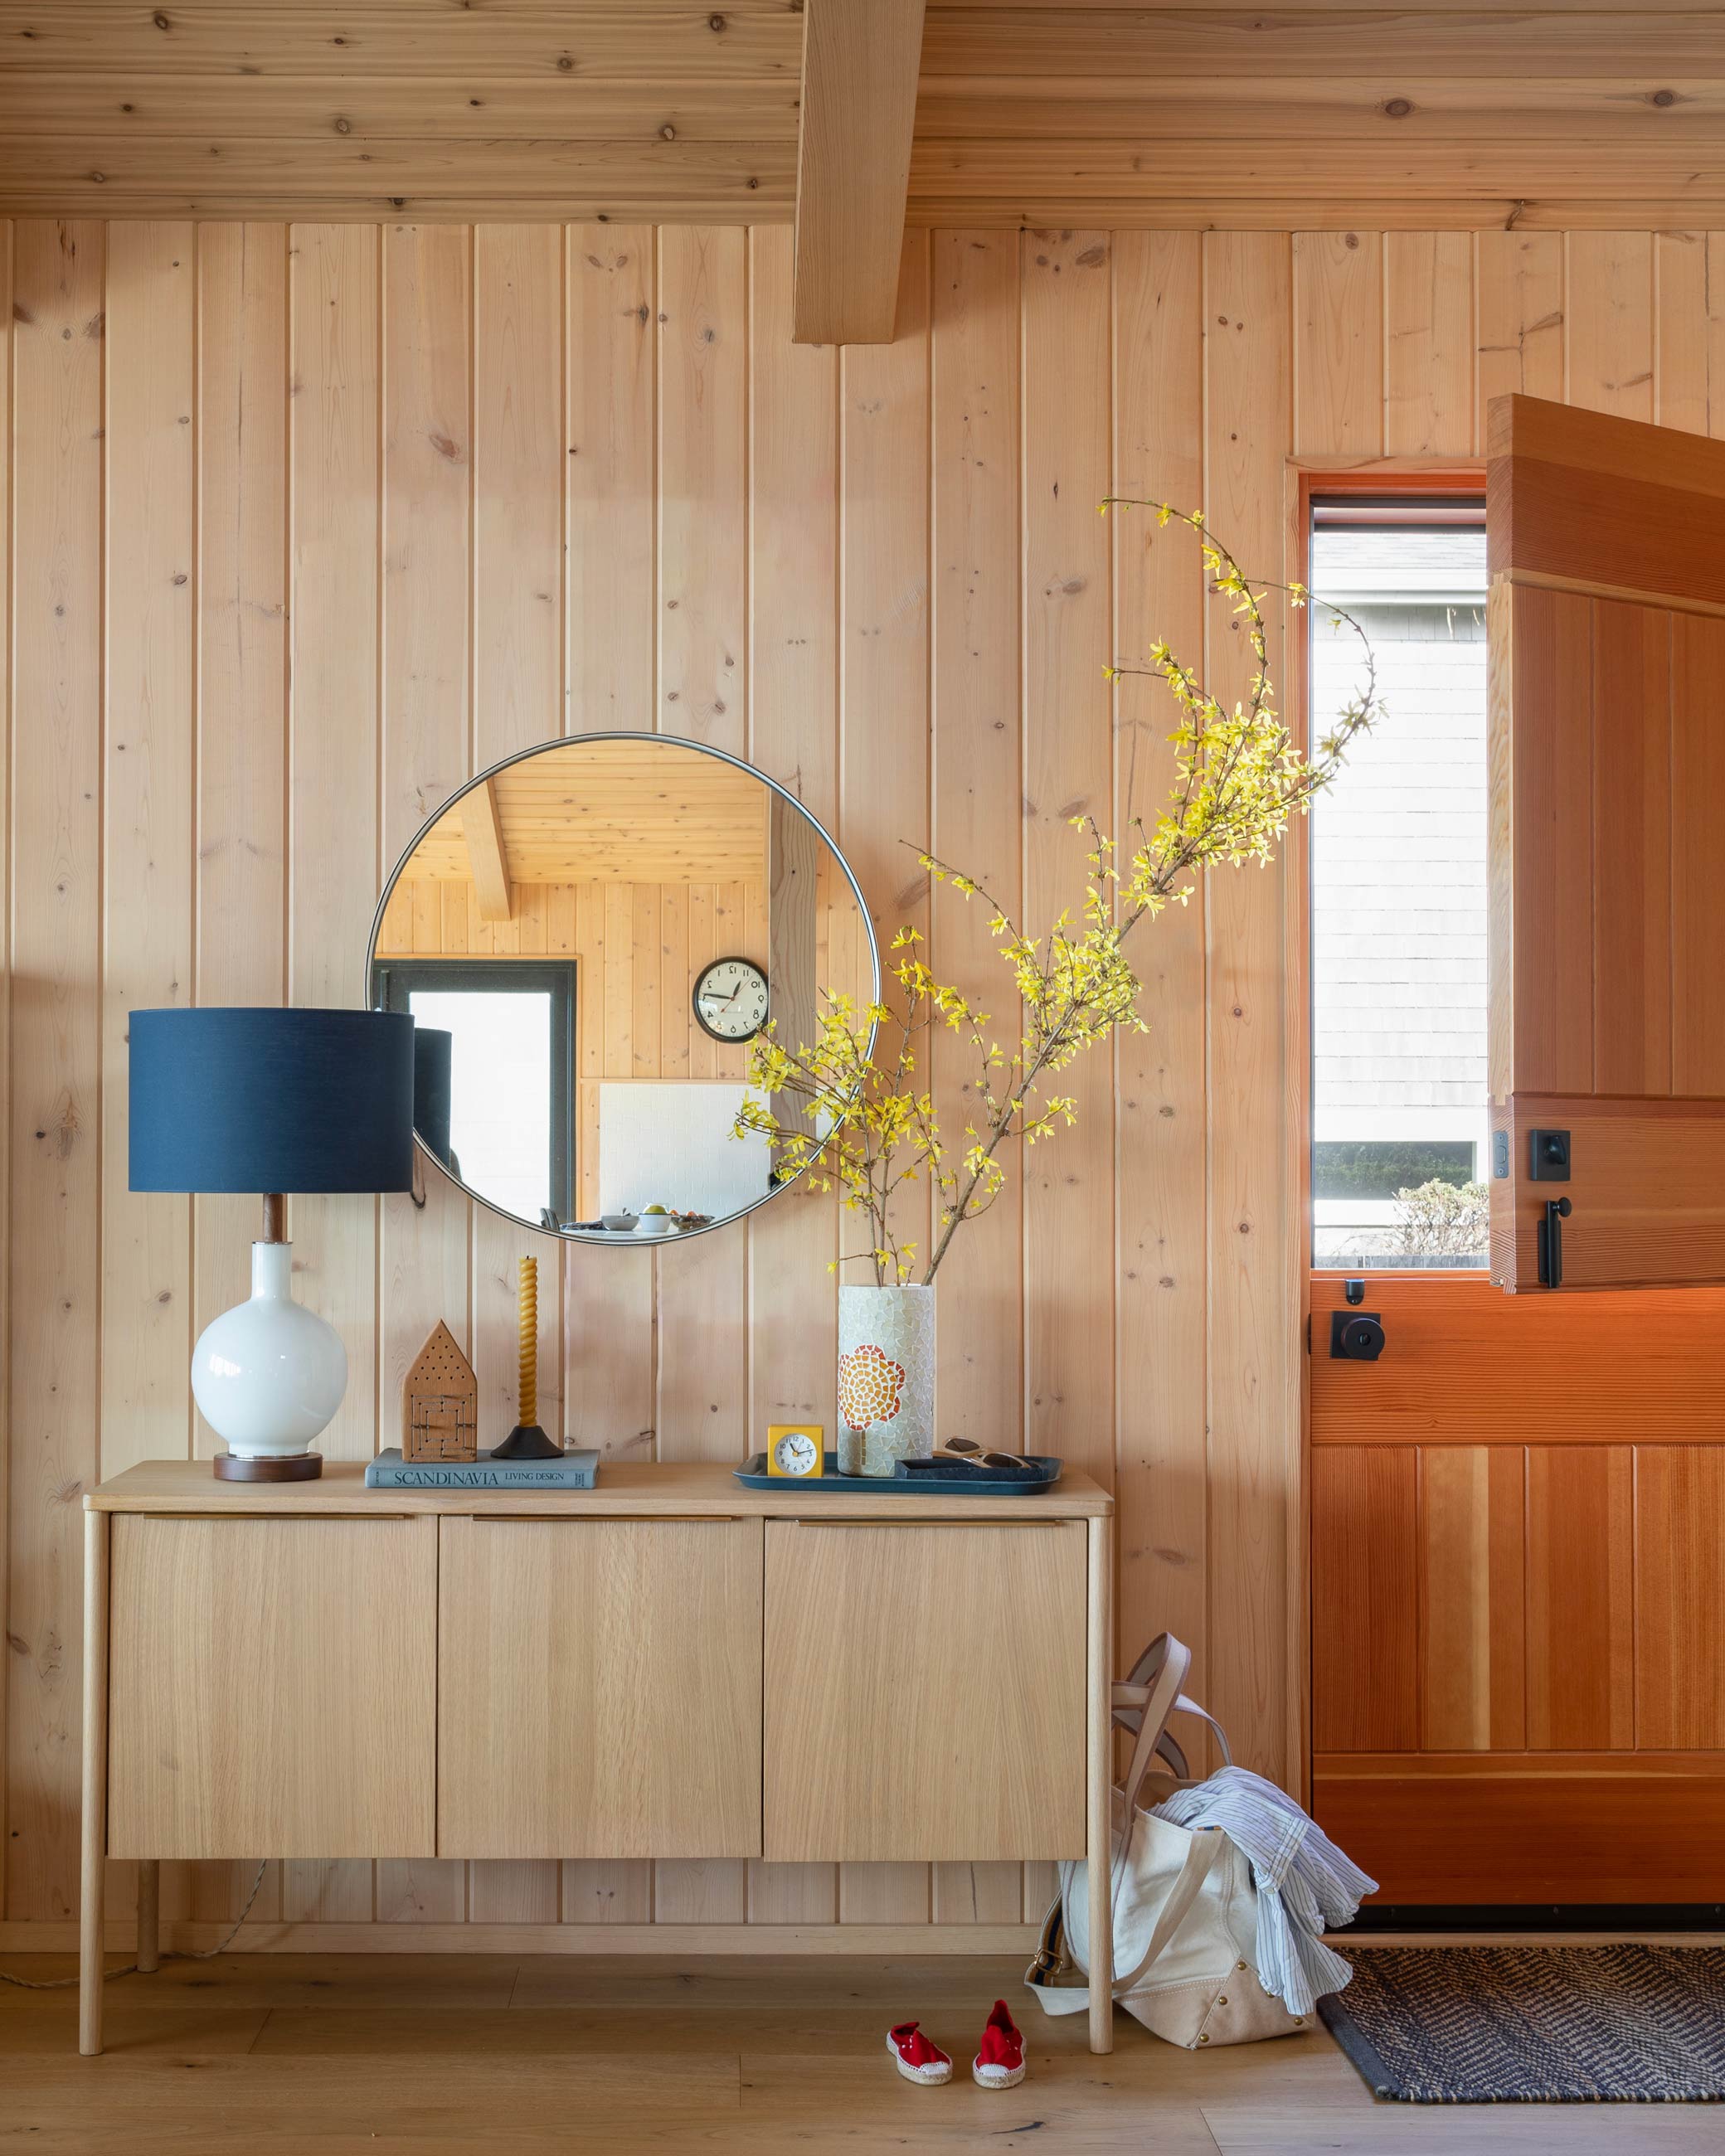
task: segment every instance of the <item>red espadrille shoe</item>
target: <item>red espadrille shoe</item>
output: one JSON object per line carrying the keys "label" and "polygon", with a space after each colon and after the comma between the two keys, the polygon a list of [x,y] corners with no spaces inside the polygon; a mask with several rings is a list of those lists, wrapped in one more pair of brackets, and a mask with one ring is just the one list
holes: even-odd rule
{"label": "red espadrille shoe", "polygon": [[927,2039],[916,2022],[911,2021],[893,2026],[887,2034],[886,2045],[901,2076],[911,2082],[926,2087],[943,2084],[950,2079],[952,2068],[951,2058]]}
{"label": "red espadrille shoe", "polygon": [[1006,2003],[998,1999],[982,2033],[980,2048],[973,2063],[973,2076],[978,2086],[989,2089],[1004,2089],[1015,2087],[1024,2080],[1025,2071],[1024,2037],[1014,2023]]}

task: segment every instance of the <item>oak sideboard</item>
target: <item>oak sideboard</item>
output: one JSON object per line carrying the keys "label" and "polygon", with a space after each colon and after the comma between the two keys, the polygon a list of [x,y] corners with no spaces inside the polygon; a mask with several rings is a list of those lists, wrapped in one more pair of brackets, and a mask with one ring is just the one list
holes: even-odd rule
{"label": "oak sideboard", "polygon": [[[1112,1500],[1081,1474],[1028,1498],[747,1490],[721,1465],[605,1466],[591,1491],[367,1491],[359,1464],[331,1462],[313,1483],[218,1483],[204,1461],[140,1464],[86,1496],[80,2051],[100,2051],[105,1856],[138,1861],[140,1960],[157,1958],[157,1866],[162,1859],[643,1857],[854,1861],[1089,1859],[1091,1938],[1107,1946]],[[1091,1986],[1091,2049],[1111,2048],[1109,1990]]]}

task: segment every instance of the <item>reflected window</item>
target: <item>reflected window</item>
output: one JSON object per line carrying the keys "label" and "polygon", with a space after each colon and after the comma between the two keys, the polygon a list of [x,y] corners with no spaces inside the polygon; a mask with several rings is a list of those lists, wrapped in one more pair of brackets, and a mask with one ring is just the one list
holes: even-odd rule
{"label": "reflected window", "polygon": [[448,1164],[458,1178],[502,1209],[533,1222],[552,1211],[561,1222],[572,1215],[574,966],[502,959],[467,963],[395,959],[377,968],[382,1007],[411,1014],[418,1024],[445,1030],[452,1036]]}
{"label": "reflected window", "polygon": [[1360,673],[1358,640],[1325,613],[1323,598],[1348,609],[1371,641],[1385,714],[1353,747],[1334,787],[1317,799],[1312,818],[1313,1264],[1327,1268],[1478,1268],[1487,1265],[1486,886],[1487,831],[1486,565],[1483,502],[1454,499],[1399,503],[1352,498],[1314,504],[1309,583],[1318,598],[1309,613],[1312,718],[1315,734],[1351,696]]}

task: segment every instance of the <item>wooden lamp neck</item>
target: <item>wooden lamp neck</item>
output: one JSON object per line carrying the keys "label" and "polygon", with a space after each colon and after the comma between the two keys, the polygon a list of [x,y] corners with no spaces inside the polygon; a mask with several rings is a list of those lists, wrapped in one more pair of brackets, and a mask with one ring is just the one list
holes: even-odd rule
{"label": "wooden lamp neck", "polygon": [[286,1241],[285,1196],[281,1194],[267,1194],[263,1196],[263,1228],[261,1239],[264,1243],[279,1244]]}

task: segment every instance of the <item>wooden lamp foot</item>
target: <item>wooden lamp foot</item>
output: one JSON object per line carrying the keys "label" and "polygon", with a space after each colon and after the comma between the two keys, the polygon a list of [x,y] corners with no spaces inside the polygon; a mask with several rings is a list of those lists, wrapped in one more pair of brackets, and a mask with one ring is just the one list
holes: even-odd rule
{"label": "wooden lamp foot", "polygon": [[246,1458],[228,1453],[214,1455],[212,1464],[215,1478],[237,1482],[277,1483],[313,1480],[321,1476],[323,1464],[322,1455],[315,1452],[285,1457]]}

